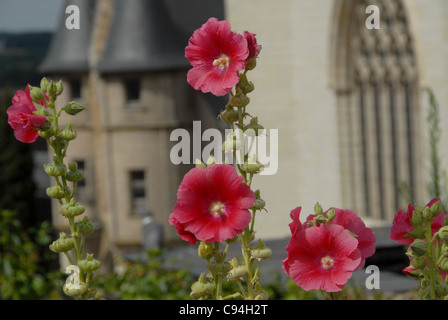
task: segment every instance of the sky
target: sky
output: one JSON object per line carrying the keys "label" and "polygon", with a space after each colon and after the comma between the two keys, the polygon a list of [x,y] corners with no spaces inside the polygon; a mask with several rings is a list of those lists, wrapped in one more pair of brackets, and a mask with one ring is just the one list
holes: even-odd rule
{"label": "sky", "polygon": [[56,27],[59,16],[61,14],[64,1],[60,0],[0,0],[0,32],[15,32],[38,31],[54,31]]}

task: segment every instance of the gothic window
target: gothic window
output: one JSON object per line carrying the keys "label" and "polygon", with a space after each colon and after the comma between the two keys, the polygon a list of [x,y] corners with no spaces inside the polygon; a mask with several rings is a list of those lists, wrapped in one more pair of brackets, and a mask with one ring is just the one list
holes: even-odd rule
{"label": "gothic window", "polygon": [[[340,45],[346,49],[339,49],[339,53],[344,52],[344,58],[338,60],[343,63],[336,67],[346,69],[337,71],[343,75],[342,85],[336,86],[338,101],[338,113],[340,124],[341,157],[344,201],[346,205],[352,207],[367,218],[375,220],[391,222],[396,210],[403,208],[407,200],[403,195],[405,189],[415,199],[419,192],[418,130],[417,126],[418,114],[417,98],[418,90],[417,70],[412,38],[409,32],[409,27],[402,1],[378,0],[374,1],[356,0],[345,0],[345,9],[350,10],[350,22],[342,24],[346,27],[344,40]],[[367,17],[366,7],[372,4],[378,5],[380,12],[380,29],[369,29],[364,25]]]}

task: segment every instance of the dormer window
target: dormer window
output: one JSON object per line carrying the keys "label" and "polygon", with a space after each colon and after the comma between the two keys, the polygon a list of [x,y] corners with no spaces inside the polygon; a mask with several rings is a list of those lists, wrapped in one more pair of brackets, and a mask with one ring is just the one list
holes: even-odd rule
{"label": "dormer window", "polygon": [[139,79],[131,79],[133,80],[129,80],[125,81],[126,99],[126,101],[127,105],[132,107],[134,106],[138,106],[140,105],[141,93],[141,83]]}
{"label": "dormer window", "polygon": [[72,79],[70,82],[71,96],[71,100],[77,101],[81,100],[82,96],[81,92],[82,84],[81,79]]}

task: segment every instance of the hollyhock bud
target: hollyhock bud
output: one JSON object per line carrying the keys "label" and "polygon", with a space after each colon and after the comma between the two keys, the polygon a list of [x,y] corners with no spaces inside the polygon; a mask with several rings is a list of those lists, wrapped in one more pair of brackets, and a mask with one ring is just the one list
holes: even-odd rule
{"label": "hollyhock bud", "polygon": [[228,279],[231,280],[241,279],[246,275],[247,271],[245,267],[243,266],[238,265],[237,260],[238,259],[234,258],[230,261],[230,263],[232,266],[232,268],[227,276]]}
{"label": "hollyhock bud", "polygon": [[56,82],[56,95],[58,95],[58,96],[62,94],[64,89],[63,84],[61,79],[57,84]]}
{"label": "hollyhock bud", "polygon": [[442,208],[440,200],[437,201],[431,205],[430,210],[433,218],[439,216],[442,211]]}
{"label": "hollyhock bud", "polygon": [[190,295],[193,299],[203,298],[208,296],[213,293],[214,287],[213,283],[207,281],[207,280],[204,274],[202,273],[199,278],[198,281],[194,282],[191,287],[191,291],[192,291]]}
{"label": "hollyhock bud", "polygon": [[78,216],[84,213],[85,211],[85,207],[79,203],[75,203],[73,198],[70,202],[63,204],[61,208],[59,213],[66,217],[73,217]]}
{"label": "hollyhock bud", "polygon": [[56,240],[49,246],[50,250],[56,253],[60,253],[69,251],[74,248],[74,243],[72,238],[67,238],[65,233],[61,231],[59,239]]}
{"label": "hollyhock bud", "polygon": [[427,258],[424,256],[417,256],[412,258],[412,267],[414,267],[416,269],[422,269],[426,267],[428,263]]}
{"label": "hollyhock bud", "polygon": [[420,239],[417,239],[410,245],[412,250],[415,254],[417,256],[422,256],[426,254],[427,248],[427,243],[424,241]]}
{"label": "hollyhock bud", "polygon": [[247,135],[251,136],[256,135],[254,136],[258,136],[259,132],[260,131],[264,129],[264,127],[258,123],[258,119],[259,118],[255,117],[251,119],[249,124],[245,126],[244,127],[243,129]]}
{"label": "hollyhock bud", "polygon": [[423,214],[422,212],[423,218],[428,220],[432,219],[432,213],[430,209],[431,208],[425,207],[423,210]]}
{"label": "hollyhock bud", "polygon": [[41,101],[45,100],[45,96],[44,93],[41,88],[29,86],[30,90],[30,94],[31,98],[35,101]]}
{"label": "hollyhock bud", "polygon": [[87,254],[87,255],[86,259],[80,260],[78,263],[78,265],[81,271],[88,272],[92,272],[98,269],[101,265],[100,261],[97,260],[93,258],[93,254]]}
{"label": "hollyhock bud", "polygon": [[40,83],[40,87],[43,92],[47,92],[48,87],[49,83],[47,79],[45,77],[43,78],[42,79]]}
{"label": "hollyhock bud", "polygon": [[44,164],[44,171],[50,176],[55,176],[53,177],[61,176],[65,175],[66,171],[66,168],[64,164],[56,161],[50,164]]}
{"label": "hollyhock bud", "polygon": [[232,265],[228,262],[227,261],[219,262],[213,261],[210,265],[210,271],[215,274],[219,274],[220,275],[225,276],[229,273],[232,268]]}
{"label": "hollyhock bud", "polygon": [[61,199],[65,196],[65,192],[64,191],[61,187],[57,186],[53,186],[46,189],[46,192],[49,197],[57,199]]}
{"label": "hollyhock bud", "polygon": [[441,227],[437,233],[441,240],[442,239],[444,241],[448,241],[448,226],[445,226]]}
{"label": "hollyhock bud", "polygon": [[75,115],[79,113],[85,109],[85,106],[80,105],[77,103],[73,101],[69,103],[62,109],[68,114],[71,115]]}
{"label": "hollyhock bud", "polygon": [[414,212],[412,214],[412,224],[414,227],[418,227],[422,225],[423,221],[423,217],[422,213],[416,210],[414,210]]}
{"label": "hollyhock bud", "polygon": [[52,81],[51,80],[47,87],[47,91],[48,95],[54,98],[55,97],[57,93],[57,89],[56,84]]}
{"label": "hollyhock bud", "polygon": [[82,220],[75,223],[75,228],[77,231],[78,232],[84,234],[89,234],[95,231],[96,230],[95,226],[91,223],[88,217],[84,217]]}
{"label": "hollyhock bud", "polygon": [[236,122],[238,120],[239,116],[237,111],[232,109],[229,110],[227,109],[220,113],[220,119],[225,122],[232,123]]}
{"label": "hollyhock bud", "polygon": [[270,258],[272,254],[272,250],[269,248],[265,247],[265,244],[260,240],[258,240],[258,244],[257,247],[253,248],[251,251],[251,256],[255,258],[260,260],[263,259],[268,259]]}
{"label": "hollyhock bud", "polygon": [[72,126],[70,122],[69,122],[66,127],[65,129],[60,132],[60,137],[65,140],[68,141],[70,141],[76,138],[77,134],[75,130],[72,129]]}
{"label": "hollyhock bud", "polygon": [[255,155],[253,155],[249,157],[248,161],[244,163],[241,167],[242,170],[248,173],[252,174],[256,174],[260,172],[263,167],[263,165],[258,162]]}
{"label": "hollyhock bud", "polygon": [[231,98],[233,99],[230,100],[230,104],[235,107],[241,108],[247,106],[250,102],[250,98],[247,96],[243,94],[239,95],[237,95]]}
{"label": "hollyhock bud", "polygon": [[233,132],[230,132],[227,136],[227,138],[222,147],[225,153],[226,152],[232,152],[238,150],[240,150],[242,146],[242,144],[241,140],[237,139],[237,138]]}
{"label": "hollyhock bud", "polygon": [[74,285],[70,285],[64,284],[63,288],[63,292],[68,296],[72,297],[76,297],[81,295],[85,293],[87,290],[87,285],[83,282],[79,282],[78,284]]}
{"label": "hollyhock bud", "polygon": [[209,259],[214,256],[213,255],[214,251],[213,248],[210,243],[205,242],[201,242],[199,246],[198,247],[198,256],[204,259]]}
{"label": "hollyhock bud", "polygon": [[66,175],[66,180],[73,182],[77,182],[83,180],[84,178],[84,176],[82,172],[78,170],[72,171],[71,169]]}

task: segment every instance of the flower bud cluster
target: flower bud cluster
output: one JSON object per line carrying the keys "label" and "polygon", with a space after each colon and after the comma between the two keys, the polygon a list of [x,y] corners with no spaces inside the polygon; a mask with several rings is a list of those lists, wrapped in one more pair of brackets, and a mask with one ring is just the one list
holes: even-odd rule
{"label": "flower bud cluster", "polygon": [[[420,297],[435,299],[448,297],[448,287],[445,280],[446,274],[448,270],[448,221],[447,216],[443,211],[441,203],[439,199],[434,199],[424,207],[410,205],[407,212],[401,210],[397,212],[391,232],[391,238],[399,243],[408,244],[408,249],[406,253],[410,260],[409,266],[402,271],[412,277],[420,280]],[[402,230],[408,230],[404,234]]]}

